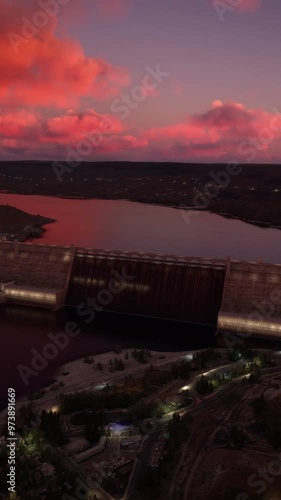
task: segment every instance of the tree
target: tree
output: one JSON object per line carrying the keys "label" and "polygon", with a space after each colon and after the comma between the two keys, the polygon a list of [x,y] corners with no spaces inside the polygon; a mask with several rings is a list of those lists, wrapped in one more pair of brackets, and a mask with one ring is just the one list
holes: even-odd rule
{"label": "tree", "polygon": [[94,424],[90,423],[86,424],[84,431],[85,438],[92,444],[95,442],[98,442],[100,438],[100,432],[98,428]]}
{"label": "tree", "polygon": [[19,411],[19,418],[23,420],[23,424],[29,426],[32,419],[33,421],[35,417],[33,412],[31,403],[28,404],[23,406],[22,406],[20,410]]}
{"label": "tree", "polygon": [[185,420],[181,418],[179,414],[175,413],[174,412],[172,419],[169,423],[168,425],[168,429],[170,434],[170,438],[174,441],[176,446],[180,445],[185,437],[187,436],[188,430],[188,420]]}
{"label": "tree", "polygon": [[207,378],[202,375],[200,379],[196,382],[196,390],[197,390],[199,394],[205,394],[209,393],[213,391],[213,384],[207,380]]}
{"label": "tree", "polygon": [[52,444],[59,445],[63,444],[64,438],[60,425],[60,414],[58,413],[46,412],[44,409],[41,415],[41,420],[40,427],[44,433],[46,437]]}
{"label": "tree", "polygon": [[261,372],[260,368],[254,368],[256,369],[252,372],[251,373],[248,379],[249,383],[251,383],[255,384],[260,382],[261,380]]}
{"label": "tree", "polygon": [[268,361],[264,353],[258,353],[254,358],[254,363],[257,367],[262,368],[266,365]]}
{"label": "tree", "polygon": [[86,356],[83,360],[83,362],[87,364],[91,364],[95,362],[93,358],[88,356]]}
{"label": "tree", "polygon": [[137,352],[137,358],[140,363],[147,363],[148,361],[146,351],[143,349]]}
{"label": "tree", "polygon": [[121,360],[123,359],[118,359],[120,360],[116,360],[115,365],[116,365],[116,369],[121,371],[125,369],[124,368],[125,366],[123,361]]}

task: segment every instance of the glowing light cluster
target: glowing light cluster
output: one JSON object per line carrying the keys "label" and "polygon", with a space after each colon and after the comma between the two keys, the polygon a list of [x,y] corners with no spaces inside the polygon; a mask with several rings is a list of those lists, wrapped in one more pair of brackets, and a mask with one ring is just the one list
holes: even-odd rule
{"label": "glowing light cluster", "polygon": [[[146,284],[142,284],[130,283],[125,282],[121,283],[117,281],[116,280],[113,284],[116,289],[125,289],[134,290],[142,292],[146,292],[150,290],[150,286]],[[90,278],[86,278],[82,276],[75,276],[71,279],[76,283],[93,286],[101,287],[105,287],[108,285],[107,284],[106,280],[100,279]]]}
{"label": "glowing light cluster", "polygon": [[27,289],[16,287],[17,286],[11,287],[5,287],[5,295],[16,300],[30,301],[34,302],[43,303],[47,303],[56,304],[56,292],[49,292],[39,291],[32,289]]}
{"label": "glowing light cluster", "polygon": [[220,314],[218,320],[218,326],[219,330],[226,331],[235,331],[238,333],[242,331],[247,332],[252,332],[268,334],[270,333],[278,334],[278,336],[281,336],[281,320],[264,320],[262,319],[258,320],[254,319],[249,316],[236,315],[225,312]]}

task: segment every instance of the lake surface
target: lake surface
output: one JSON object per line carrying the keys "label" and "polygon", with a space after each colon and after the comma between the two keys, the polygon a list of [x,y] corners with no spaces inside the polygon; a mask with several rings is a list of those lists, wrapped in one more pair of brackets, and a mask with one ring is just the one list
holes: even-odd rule
{"label": "lake surface", "polygon": [[255,261],[261,257],[264,261],[274,263],[281,263],[281,230],[257,227],[234,219],[230,219],[206,212],[186,211],[161,206],[114,200],[87,200],[67,199],[39,196],[13,195],[0,193],[0,204],[6,203],[33,214],[37,214],[57,219],[56,223],[45,226],[47,230],[43,237],[34,241],[39,243],[69,245],[73,244],[81,247],[181,255],[185,255],[197,257],[225,258],[229,255],[232,259]]}

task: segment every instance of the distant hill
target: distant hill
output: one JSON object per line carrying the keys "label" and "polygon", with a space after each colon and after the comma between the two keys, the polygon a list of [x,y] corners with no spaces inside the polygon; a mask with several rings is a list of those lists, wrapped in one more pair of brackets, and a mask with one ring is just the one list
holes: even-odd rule
{"label": "distant hill", "polygon": [[235,172],[229,175],[227,163],[203,164],[188,163],[132,162],[79,162],[73,163],[45,161],[23,161],[21,162],[0,162],[0,201],[1,192],[30,195],[38,195],[87,199],[125,199],[138,202],[157,204],[181,208],[196,208],[254,223],[254,224],[281,228],[281,213],[279,208],[281,203],[281,165],[243,164],[233,163]]}

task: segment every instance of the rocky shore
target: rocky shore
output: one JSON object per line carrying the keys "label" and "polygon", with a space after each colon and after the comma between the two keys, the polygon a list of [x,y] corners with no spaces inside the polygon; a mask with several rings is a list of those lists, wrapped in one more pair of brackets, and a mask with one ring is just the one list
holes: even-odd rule
{"label": "rocky shore", "polygon": [[47,230],[43,227],[47,224],[55,222],[55,220],[50,218],[44,217],[40,215],[34,215],[26,213],[14,207],[7,205],[0,205],[0,239],[10,241],[17,240],[22,242],[29,239],[38,238]]}

